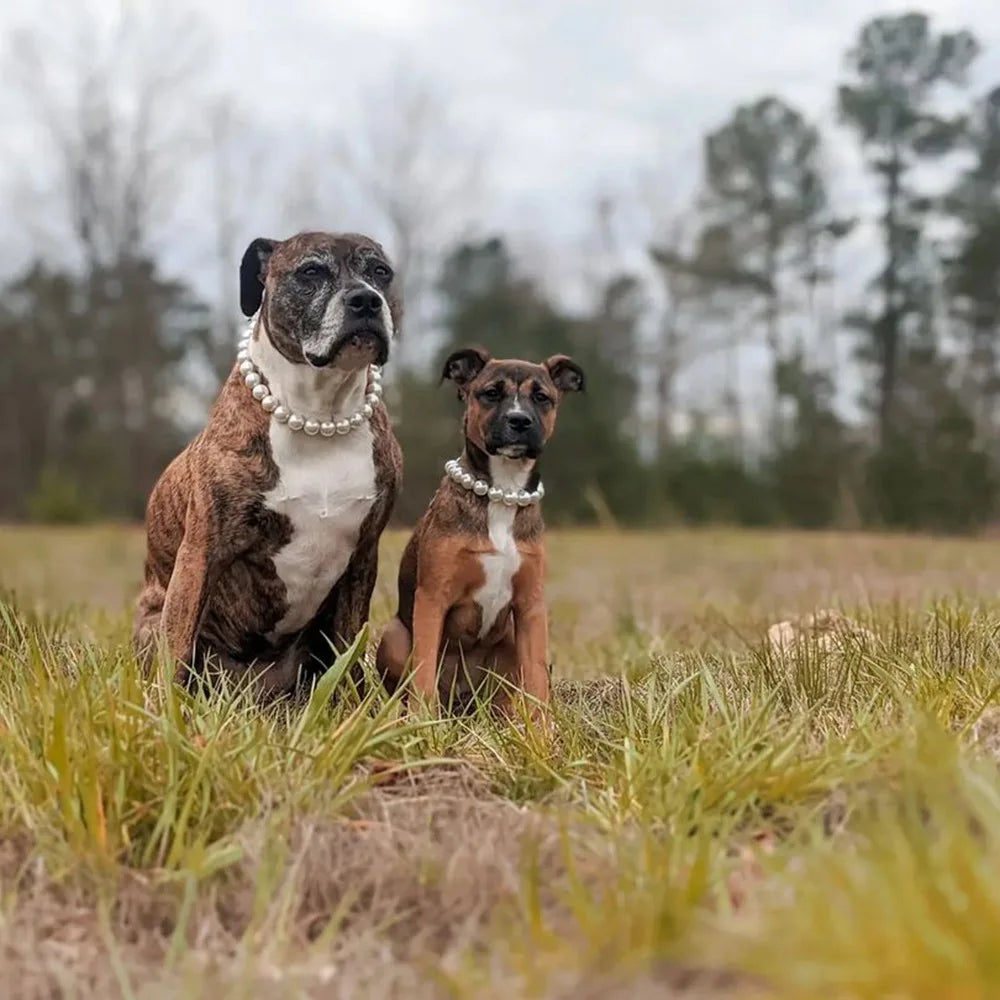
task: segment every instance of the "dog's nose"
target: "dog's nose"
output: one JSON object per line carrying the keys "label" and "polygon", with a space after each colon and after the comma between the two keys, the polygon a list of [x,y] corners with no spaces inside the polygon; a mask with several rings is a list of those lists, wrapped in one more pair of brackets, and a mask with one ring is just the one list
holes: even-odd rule
{"label": "dog's nose", "polygon": [[347,293],[345,300],[346,307],[354,317],[361,318],[378,316],[381,310],[382,300],[378,292],[364,288],[357,288]]}
{"label": "dog's nose", "polygon": [[507,426],[513,431],[518,432],[526,431],[532,425],[532,420],[529,415],[521,413],[508,413],[506,417]]}
{"label": "dog's nose", "polygon": [[324,367],[330,360],[329,355],[308,351],[304,351],[304,355],[308,363],[315,367]]}

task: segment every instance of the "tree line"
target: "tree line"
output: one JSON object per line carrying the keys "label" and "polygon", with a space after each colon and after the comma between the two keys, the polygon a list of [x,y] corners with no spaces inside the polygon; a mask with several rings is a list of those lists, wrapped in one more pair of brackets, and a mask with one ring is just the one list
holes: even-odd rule
{"label": "tree line", "polygon": [[[401,156],[365,147],[330,152],[381,211],[389,245],[397,244],[414,319],[404,330],[406,363],[392,371],[390,401],[406,460],[406,485],[396,518],[412,523],[460,444],[457,403],[438,382],[439,359],[456,346],[477,342],[499,355],[537,359],[568,352],[587,370],[589,392],[566,402],[544,468],[547,518],[554,523],[701,523],[972,531],[996,519],[1000,490],[1000,85],[978,94],[968,84],[981,47],[971,30],[941,31],[926,15],[915,12],[869,20],[848,46],[836,90],[838,136],[778,95],[752,97],[703,138],[697,195],[658,227],[642,267],[624,267],[612,236],[615,199],[598,205],[598,242],[581,301],[572,304],[516,254],[505,236],[430,230],[471,178],[428,169],[416,152],[434,148],[430,129],[442,126],[425,97],[414,96],[393,134]],[[179,88],[169,65],[148,77],[146,113],[125,130],[115,116],[112,80],[90,74],[71,110],[43,108],[65,202],[76,259],[57,262],[41,257],[5,281],[0,299],[0,463],[0,517],[63,520],[140,517],[151,482],[193,431],[231,361],[235,340],[236,209],[220,201],[215,213],[220,282],[216,301],[166,270],[151,237],[164,161],[155,137],[165,93]],[[872,190],[864,205],[841,206],[831,179],[831,147],[846,135],[860,155]],[[845,274],[845,249],[860,243],[868,280],[852,288]],[[226,116],[214,120],[213,163],[226,156]],[[750,360],[763,372],[758,392],[749,395],[741,368]],[[219,199],[233,185],[217,171]]]}

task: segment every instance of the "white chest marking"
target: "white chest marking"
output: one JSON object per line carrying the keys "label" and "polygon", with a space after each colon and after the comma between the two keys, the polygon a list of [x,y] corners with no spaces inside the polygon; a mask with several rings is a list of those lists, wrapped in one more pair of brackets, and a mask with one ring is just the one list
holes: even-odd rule
{"label": "white chest marking", "polygon": [[511,602],[513,591],[512,581],[520,565],[521,558],[514,539],[513,524],[517,509],[493,502],[489,509],[488,518],[490,539],[495,552],[481,554],[479,558],[485,575],[485,582],[473,596],[481,609],[480,639],[486,635],[503,609]]}
{"label": "white chest marking", "polygon": [[[513,594],[513,579],[520,567],[521,559],[514,537],[514,521],[518,508],[498,503],[489,503],[487,516],[489,535],[494,551],[479,556],[486,580],[473,596],[481,611],[480,638],[484,637],[493,626],[501,612],[510,604]],[[497,457],[490,460],[491,483],[505,489],[523,489],[530,474],[531,463]]]}
{"label": "white chest marking", "polygon": [[[275,487],[263,495],[265,506],[290,519],[291,538],[273,557],[274,570],[285,586],[287,609],[268,638],[272,639],[302,630],[314,617],[324,599],[342,575],[356,547],[361,527],[376,499],[372,428],[368,423],[341,437],[308,436],[272,419],[269,430],[270,446],[279,477]],[[251,358],[262,370],[275,396],[296,412],[322,420],[336,414],[352,412],[360,407],[365,392],[366,372],[349,373],[333,369],[310,369],[307,365],[290,363],[274,348],[260,322],[251,346]]]}
{"label": "white chest marking", "polygon": [[286,587],[287,610],[272,633],[272,638],[301,630],[315,615],[337,580],[341,577],[357,545],[360,529],[376,499],[372,428],[366,425],[341,438],[310,437],[272,421],[270,433],[271,453],[280,473],[277,485],[263,496],[267,507],[290,518],[292,539],[273,556],[275,571]]}

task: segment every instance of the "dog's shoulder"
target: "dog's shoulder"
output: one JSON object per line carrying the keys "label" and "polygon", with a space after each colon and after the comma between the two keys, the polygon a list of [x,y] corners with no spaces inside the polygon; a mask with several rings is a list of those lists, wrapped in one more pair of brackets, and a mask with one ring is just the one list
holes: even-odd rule
{"label": "dog's shoulder", "polygon": [[488,525],[484,504],[470,492],[457,489],[448,477],[444,477],[419,523],[417,531],[421,548],[431,547],[445,539],[463,539],[475,544],[475,540],[488,541]]}
{"label": "dog's shoulder", "polygon": [[513,533],[515,541],[520,545],[534,545],[541,542],[544,532],[544,521],[538,504],[533,504],[526,507],[518,509],[513,526]]}
{"label": "dog's shoulder", "polygon": [[259,407],[246,405],[244,385],[238,371],[234,369],[220,391],[204,428],[187,447],[189,472],[193,489],[219,496],[230,495],[232,499],[244,496],[256,496],[274,487],[278,477],[278,470],[272,456],[269,435],[269,415]]}
{"label": "dog's shoulder", "polygon": [[232,544],[239,545],[254,524],[260,521],[260,496],[277,482],[278,471],[271,456],[267,430],[267,415],[258,408],[237,405],[236,393],[243,387],[235,370],[223,387],[204,428],[168,465],[153,488],[147,505],[146,522],[150,546],[174,550],[191,524],[200,525],[221,551],[233,547],[223,543],[233,535]]}

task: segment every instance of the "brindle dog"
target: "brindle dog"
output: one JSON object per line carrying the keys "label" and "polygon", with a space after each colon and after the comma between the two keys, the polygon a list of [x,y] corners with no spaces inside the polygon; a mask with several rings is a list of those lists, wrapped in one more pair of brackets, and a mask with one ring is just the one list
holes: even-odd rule
{"label": "brindle dog", "polygon": [[[366,621],[377,572],[379,538],[389,517],[401,479],[401,455],[377,390],[378,372],[369,366],[386,362],[402,314],[397,285],[384,250],[370,238],[354,234],[304,233],[284,241],[257,239],[248,247],[240,268],[240,305],[253,324],[247,360],[270,392],[265,396],[236,365],[210,413],[207,426],[163,473],[148,502],[145,585],[137,607],[134,640],[145,657],[162,640],[178,663],[178,680],[200,673],[208,662],[239,676],[250,675],[265,692],[283,693],[322,670],[331,658],[331,643],[350,641]],[[370,412],[342,434],[335,431],[367,407]]]}

